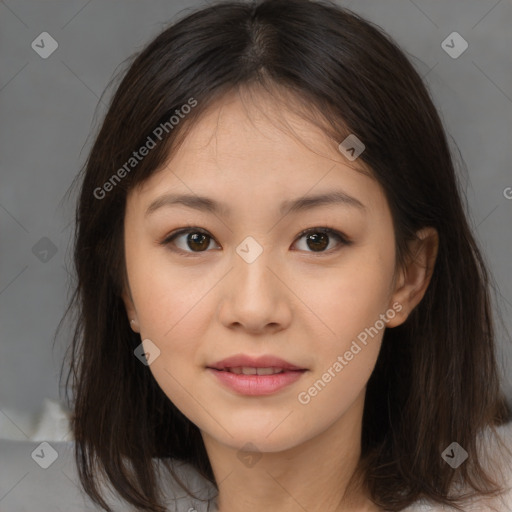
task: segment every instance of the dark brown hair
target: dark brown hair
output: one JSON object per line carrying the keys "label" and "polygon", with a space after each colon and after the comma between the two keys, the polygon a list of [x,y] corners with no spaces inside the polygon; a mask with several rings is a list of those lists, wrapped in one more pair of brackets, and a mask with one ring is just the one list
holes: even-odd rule
{"label": "dark brown hair", "polygon": [[[123,224],[127,193],[159,170],[203,113],[227,94],[253,87],[304,101],[303,115],[316,123],[321,118],[324,134],[337,144],[352,132],[367,146],[359,158],[383,188],[392,213],[399,261],[405,260],[408,242],[421,227],[433,226],[439,234],[439,250],[432,278],[425,296],[403,325],[385,331],[381,351],[366,390],[360,468],[374,502],[386,510],[399,511],[423,496],[444,504],[459,503],[449,490],[458,479],[479,494],[497,492],[496,485],[477,459],[478,433],[507,421],[510,414],[500,389],[491,298],[491,278],[469,226],[447,139],[435,106],[417,71],[394,41],[377,26],[328,1],[296,0],[270,0],[255,2],[223,2],[194,11],[165,30],[128,63],[82,171],[76,221],[74,253],[77,281],[67,312],[76,312],[66,385],[72,380],[72,419],[76,460],[82,485],[93,501],[110,510],[97,485],[102,474],[118,494],[140,510],[164,511],[152,458],[183,460],[216,485],[199,429],[175,407],[157,384],[150,371],[133,354],[141,339],[130,328],[121,295],[126,282],[123,242]],[[468,460],[455,471],[441,457],[441,452],[455,440],[470,454]],[[151,136],[157,145],[127,173],[117,172]],[[192,99],[197,104],[172,129],[168,120]],[[167,130],[161,140],[155,141],[155,129],[167,121]]]}

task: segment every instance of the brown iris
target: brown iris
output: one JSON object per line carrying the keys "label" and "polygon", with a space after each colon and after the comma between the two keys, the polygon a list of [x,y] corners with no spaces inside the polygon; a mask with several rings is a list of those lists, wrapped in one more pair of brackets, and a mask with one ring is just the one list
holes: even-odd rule
{"label": "brown iris", "polygon": [[[187,237],[187,243],[191,249],[195,250],[196,248],[200,251],[207,249],[209,245],[210,238],[207,234],[197,233],[189,233]],[[198,244],[195,247],[194,244]]]}
{"label": "brown iris", "polygon": [[[325,249],[328,245],[329,241],[329,236],[325,233],[313,233],[308,235],[307,236],[307,243],[309,248],[313,250],[321,250]],[[310,242],[314,243],[312,248]]]}

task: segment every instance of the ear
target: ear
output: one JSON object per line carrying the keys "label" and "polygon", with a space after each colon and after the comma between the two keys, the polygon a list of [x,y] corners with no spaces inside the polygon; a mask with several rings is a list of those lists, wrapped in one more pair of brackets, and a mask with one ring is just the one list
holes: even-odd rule
{"label": "ear", "polygon": [[404,267],[400,269],[396,280],[393,294],[390,300],[390,304],[398,303],[402,306],[393,319],[390,319],[386,326],[391,327],[396,327],[404,322],[412,311],[421,301],[428,287],[432,276],[438,252],[439,240],[437,231],[434,228],[428,227],[417,232],[417,239],[411,241],[409,245],[410,252],[410,256]]}
{"label": "ear", "polygon": [[126,311],[128,316],[128,320],[133,331],[139,333],[140,333],[138,318],[136,311],[131,294],[130,290],[125,287],[125,288],[121,296],[125,306]]}

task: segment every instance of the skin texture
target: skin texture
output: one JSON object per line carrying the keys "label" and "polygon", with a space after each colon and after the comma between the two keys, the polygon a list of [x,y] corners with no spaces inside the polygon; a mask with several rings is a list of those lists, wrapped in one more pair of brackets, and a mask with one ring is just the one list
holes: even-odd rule
{"label": "skin texture", "polygon": [[[423,241],[413,248],[416,256],[405,269],[397,269],[392,217],[382,189],[372,177],[356,169],[358,162],[349,162],[319,129],[289,111],[277,110],[271,99],[262,96],[256,105],[232,94],[203,116],[165,166],[128,196],[125,219],[125,252],[129,285],[123,296],[132,329],[158,347],[161,353],[148,367],[165,394],[200,429],[219,487],[219,511],[299,511],[378,510],[360,489],[344,493],[360,455],[360,438],[366,385],[377,359],[384,329],[380,329],[356,355],[306,405],[298,400],[350,347],[359,334],[385,315],[388,329],[400,325],[425,294],[437,252],[436,232],[428,228],[419,233]],[[275,355],[307,370],[297,382],[270,396],[245,397],[223,386],[205,367],[234,354]],[[365,208],[336,204],[293,213],[279,213],[281,201],[338,189],[359,200]],[[232,214],[201,212],[182,205],[164,206],[145,216],[149,203],[168,192],[203,195],[227,204]],[[353,242],[347,246],[330,235],[324,249],[307,243],[307,237],[298,238],[303,229],[331,226]],[[199,245],[187,244],[187,232],[165,246],[158,244],[173,232],[188,225],[204,229],[212,238]],[[250,265],[235,252],[238,246],[248,236],[253,237],[264,251]],[[284,119],[301,140],[277,126],[276,119]],[[246,443],[252,443],[253,459],[242,459],[251,452]],[[385,314],[395,306],[393,319]]]}

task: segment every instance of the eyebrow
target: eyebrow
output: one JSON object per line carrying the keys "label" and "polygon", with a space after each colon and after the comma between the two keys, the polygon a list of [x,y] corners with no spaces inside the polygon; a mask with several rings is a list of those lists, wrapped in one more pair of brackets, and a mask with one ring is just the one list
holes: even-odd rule
{"label": "eyebrow", "polygon": [[[354,207],[362,211],[366,210],[365,205],[357,199],[339,190],[321,194],[301,197],[297,199],[283,201],[280,206],[280,214],[289,213],[295,213],[322,206],[335,205],[340,205]],[[166,194],[152,201],[145,213],[146,217],[165,206],[182,205],[197,210],[226,216],[230,216],[230,209],[224,204],[207,197],[203,196],[184,194]]]}

